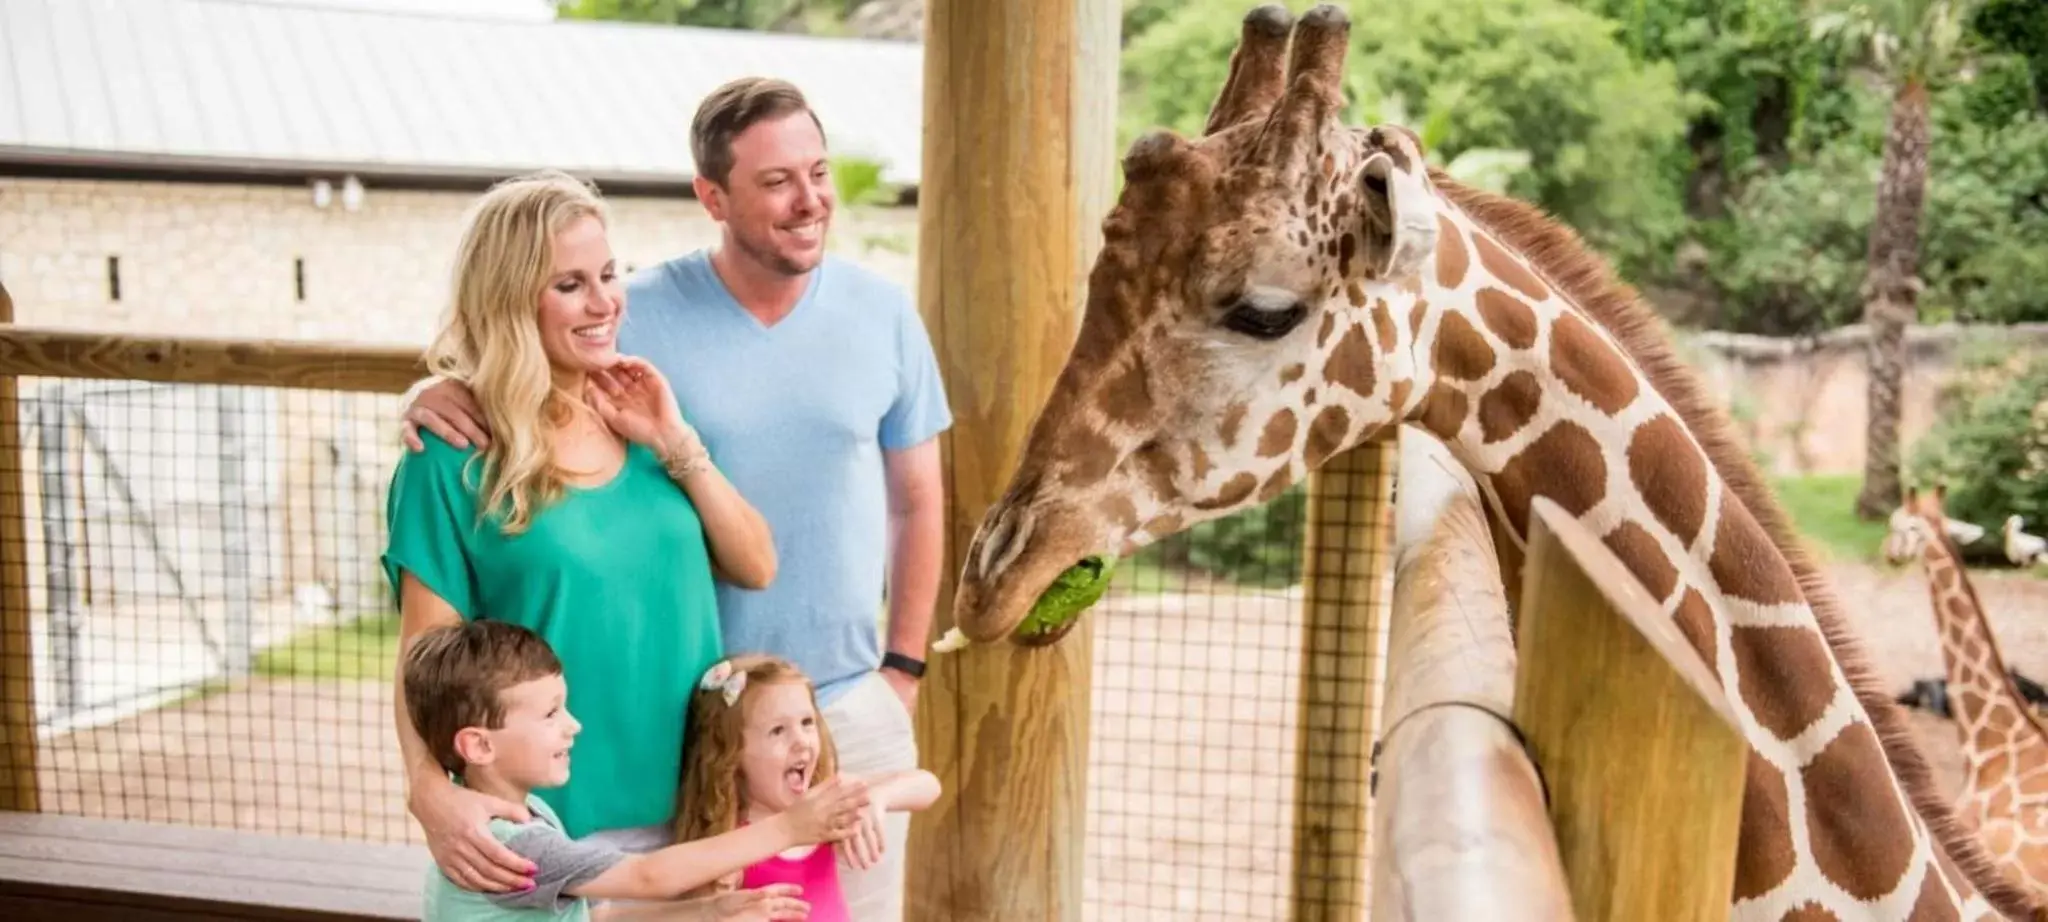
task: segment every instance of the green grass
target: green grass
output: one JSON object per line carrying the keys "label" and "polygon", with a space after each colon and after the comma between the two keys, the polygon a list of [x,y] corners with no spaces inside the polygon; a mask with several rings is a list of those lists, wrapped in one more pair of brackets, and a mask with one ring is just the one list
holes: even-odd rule
{"label": "green grass", "polygon": [[314,628],[303,631],[286,643],[262,652],[256,659],[255,673],[266,676],[292,678],[389,679],[393,669],[400,623],[395,612],[365,614],[342,624]]}
{"label": "green grass", "polygon": [[1863,522],[1854,512],[1855,500],[1863,482],[1859,474],[1834,474],[1777,478],[1771,486],[1795,526],[1817,552],[1837,560],[1875,561],[1887,529],[1885,522]]}

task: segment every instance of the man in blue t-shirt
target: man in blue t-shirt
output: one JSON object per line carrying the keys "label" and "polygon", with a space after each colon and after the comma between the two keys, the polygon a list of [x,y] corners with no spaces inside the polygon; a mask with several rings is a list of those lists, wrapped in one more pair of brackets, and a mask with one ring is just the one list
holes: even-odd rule
{"label": "man in blue t-shirt", "polygon": [[[822,127],[799,90],[784,81],[745,77],[707,95],[691,124],[696,196],[723,230],[720,245],[648,268],[631,279],[618,349],[648,359],[663,373],[718,465],[771,525],[778,555],[778,576],[764,591],[718,584],[718,608],[728,651],[769,653],[790,659],[812,678],[844,772],[871,775],[917,767],[912,722],[943,555],[942,479],[936,438],[952,421],[930,339],[902,289],[824,250],[835,202]],[[900,917],[907,818],[890,815],[883,864],[861,874],[843,868],[849,907],[856,922],[896,922]],[[442,381],[422,391],[406,411],[405,438],[417,448],[416,426],[435,432],[458,447],[488,438],[462,385]],[[877,629],[887,586],[886,641]]]}

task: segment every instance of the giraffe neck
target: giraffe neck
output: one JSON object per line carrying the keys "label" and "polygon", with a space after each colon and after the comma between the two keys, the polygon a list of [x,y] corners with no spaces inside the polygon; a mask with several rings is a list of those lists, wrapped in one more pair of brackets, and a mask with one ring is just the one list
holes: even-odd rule
{"label": "giraffe neck", "polygon": [[2016,810],[2038,811],[2040,796],[2048,791],[2048,733],[2011,681],[2000,647],[1964,569],[1946,542],[1935,538],[1924,542],[1922,557],[1949,682],[1951,709],[1961,739],[1967,774],[1964,799],[1979,828],[2013,818]]}
{"label": "giraffe neck", "polygon": [[1965,906],[1975,889],[1941,854],[1888,760],[1879,734],[1832,651],[1788,558],[1722,477],[1692,428],[1602,325],[1464,212],[1445,202],[1434,266],[1428,270],[1407,330],[1418,370],[1408,417],[1442,437],[1480,484],[1495,517],[1517,546],[1527,537],[1529,501],[1538,494],[1557,502],[1599,535],[1660,603],[1719,678],[1751,748],[1733,905],[1739,918],[1776,919],[1802,906],[1817,905],[1842,918],[1907,919],[1919,906]]}

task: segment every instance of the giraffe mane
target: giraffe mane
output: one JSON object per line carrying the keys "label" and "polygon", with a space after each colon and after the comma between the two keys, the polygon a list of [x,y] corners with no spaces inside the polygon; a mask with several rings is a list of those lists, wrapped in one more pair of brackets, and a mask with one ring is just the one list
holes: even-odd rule
{"label": "giraffe mane", "polygon": [[1681,418],[1728,487],[1764,529],[1797,576],[1801,592],[1816,617],[1828,647],[1872,721],[1889,761],[1916,809],[1961,872],[2004,913],[2021,918],[2048,918],[2048,911],[2026,891],[2006,879],[1976,836],[1959,822],[1952,805],[1933,784],[1931,772],[1897,704],[1878,686],[1862,643],[1850,627],[1831,584],[1810,557],[1725,414],[1694,370],[1680,359],[1662,318],[1642,302],[1634,288],[1616,277],[1608,263],[1583,243],[1577,233],[1530,204],[1462,184],[1433,166],[1429,175],[1439,194],[1525,257],[1532,267],[1612,335]]}

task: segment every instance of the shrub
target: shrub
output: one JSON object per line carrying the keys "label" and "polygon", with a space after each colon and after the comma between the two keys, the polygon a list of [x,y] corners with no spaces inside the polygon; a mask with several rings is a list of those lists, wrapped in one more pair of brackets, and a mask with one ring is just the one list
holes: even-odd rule
{"label": "shrub", "polygon": [[2035,525],[2048,522],[2048,353],[2012,350],[2009,345],[1988,344],[1963,360],[1955,377],[1942,391],[1936,423],[1914,448],[1908,471],[1912,483],[1946,482],[1948,515],[1986,527],[1991,543],[2008,515],[2019,514]]}

